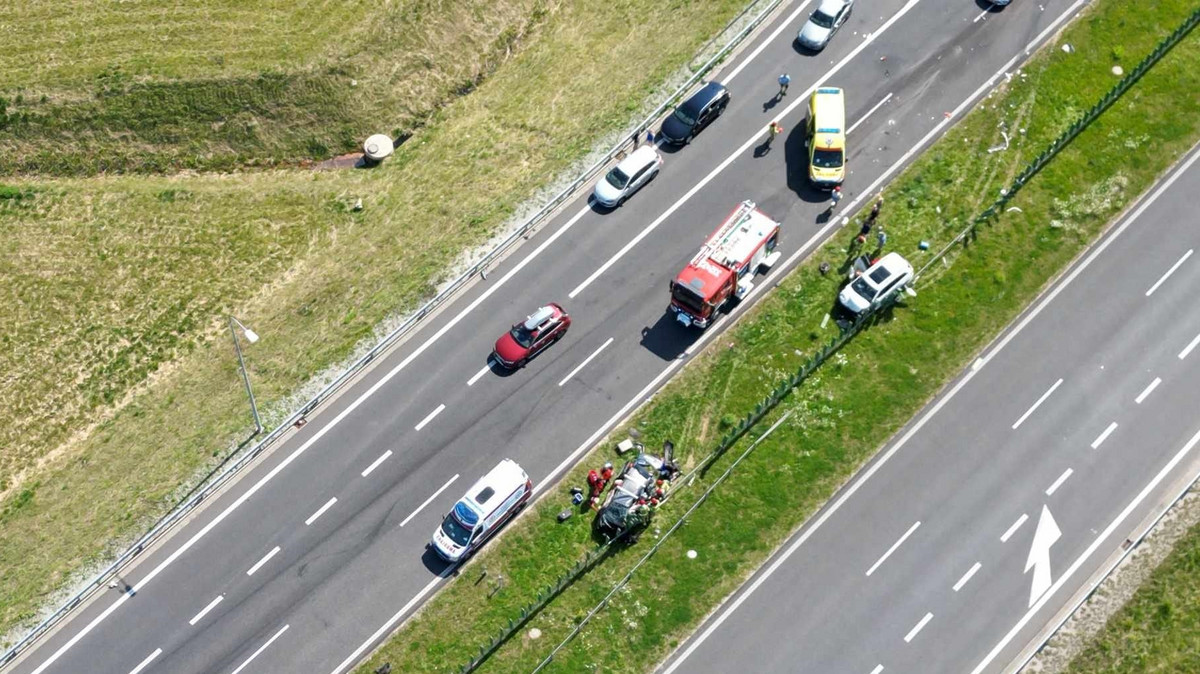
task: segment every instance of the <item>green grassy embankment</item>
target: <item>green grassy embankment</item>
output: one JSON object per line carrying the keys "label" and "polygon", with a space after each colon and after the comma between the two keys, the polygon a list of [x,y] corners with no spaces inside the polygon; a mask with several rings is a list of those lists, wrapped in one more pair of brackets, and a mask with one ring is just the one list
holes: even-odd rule
{"label": "green grassy embankment", "polygon": [[[1009,205],[1017,206],[925,274],[916,299],[907,299],[845,347],[722,458],[708,476],[668,501],[640,545],[613,554],[563,593],[526,625],[541,630],[540,640],[519,633],[478,669],[482,672],[529,672],[627,572],[657,531],[666,530],[700,492],[765,427],[789,411],[792,416],[764,442],[545,671],[550,672],[645,672],[667,654],[719,603],[1040,292],[1128,204],[1200,138],[1200,42],[1193,33],[1036,176]],[[489,546],[463,572],[469,582],[486,566],[486,582],[451,583],[357,671],[370,672],[386,662],[403,672],[454,672],[592,546],[589,516],[558,523],[554,516],[569,503],[566,486],[583,484],[586,469],[610,457],[610,444],[635,427],[649,448],[672,438],[686,465],[693,464],[837,328],[819,327],[838,290],[838,278],[817,273],[822,260],[838,268],[857,224],[853,224],[823,247],[692,364],[566,478],[561,487]],[[890,235],[889,245],[919,266],[993,200],[1000,189],[1061,132],[1117,82],[1112,65],[1130,69],[1192,11],[1191,2],[1171,0],[1135,5],[1115,0],[1100,0],[1024,68],[1022,73],[963,120],[889,186],[881,220]],[[989,154],[986,149],[1002,143],[998,121],[1015,136],[1008,151]],[[930,252],[917,250],[920,239],[935,242]],[[1074,45],[1073,54],[1059,50],[1061,41]],[[505,579],[502,589],[492,583],[498,573]]]}
{"label": "green grassy embankment", "polygon": [[[498,36],[527,25],[486,80],[435,113],[385,164],[373,171],[266,170],[225,175],[143,175],[61,179],[5,178],[0,193],[0,358],[0,409],[7,421],[0,434],[0,631],[30,623],[40,606],[79,574],[100,564],[173,504],[176,495],[249,428],[249,415],[223,317],[232,311],[263,337],[244,354],[261,408],[280,420],[299,386],[348,355],[387,318],[424,302],[462,250],[484,243],[526,200],[630,120],[653,93],[744,5],[743,0],[718,0],[671,5],[650,1],[495,2],[456,5],[515,18],[511,25],[489,25]],[[446,60],[437,22],[433,33],[405,37],[401,62],[425,62],[434,80],[454,83],[461,64],[489,59],[491,39],[457,53],[445,72],[433,59]],[[385,73],[390,87],[421,93],[399,70]],[[166,75],[195,78],[208,70],[191,61]],[[258,61],[246,56],[229,76],[244,76]],[[399,31],[412,16],[386,16],[388,30]],[[84,69],[70,77],[86,84],[96,71]],[[414,13],[429,4],[391,4]],[[361,213],[349,209],[358,197],[365,203]]]}

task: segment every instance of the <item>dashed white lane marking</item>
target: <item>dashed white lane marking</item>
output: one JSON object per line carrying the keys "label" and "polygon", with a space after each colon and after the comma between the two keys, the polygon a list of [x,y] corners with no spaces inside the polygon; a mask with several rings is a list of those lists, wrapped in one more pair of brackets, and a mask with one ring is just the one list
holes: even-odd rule
{"label": "dashed white lane marking", "polygon": [[753,51],[724,78],[723,83],[727,85],[768,46],[775,44],[774,39],[795,20],[809,3],[810,0],[805,0],[768,36],[762,40],[761,44]]}
{"label": "dashed white lane marking", "polygon": [[1000,539],[1002,543],[1007,541],[1028,519],[1028,514],[1022,514],[1001,537]]}
{"label": "dashed white lane marking", "polygon": [[1149,297],[1154,292],[1192,255],[1194,251],[1193,249],[1189,249],[1173,266],[1169,268],[1151,288],[1146,291],[1145,296]]}
{"label": "dashed white lane marking", "polygon": [[[568,298],[573,299],[657,228],[657,227],[736,160],[743,157],[749,148],[761,142],[768,125],[764,125],[754,131],[748,139],[669,207],[568,294]],[[808,88],[786,107],[774,116],[775,119],[782,119],[806,102],[816,88],[834,76],[916,5],[920,0],[908,0],[902,8],[865,39],[846,56],[824,74],[822,78]],[[835,218],[830,218],[830,223],[838,222]],[[853,203],[844,210],[852,210]]]}
{"label": "dashed white lane marking", "polygon": [[1157,377],[1135,398],[1135,404],[1141,404],[1155,389],[1161,382],[1161,378]]}
{"label": "dashed white lane marking", "polygon": [[128,674],[137,674],[140,672],[162,653],[162,649],[158,648],[133,669]]}
{"label": "dashed white lane marking", "polygon": [[1112,422],[1091,444],[1091,449],[1097,449],[1118,426],[1117,422]]}
{"label": "dashed white lane marking", "polygon": [[223,599],[223,595],[219,595],[206,606],[189,621],[189,625],[193,626],[202,619],[209,612],[219,604]]}
{"label": "dashed white lane marking", "polygon": [[285,625],[278,631],[252,654],[240,665],[230,674],[238,674],[256,658],[289,628],[289,625]]}
{"label": "dashed white lane marking", "polygon": [[878,664],[872,671],[871,674],[879,674],[884,671],[884,668],[882,664]]}
{"label": "dashed white lane marking", "polygon": [[276,546],[255,564],[246,572],[248,576],[251,576],[271,559],[276,554],[280,551],[281,547]]}
{"label": "dashed white lane marking", "polygon": [[606,341],[595,351],[590,355],[557,384],[560,388],[562,386],[573,377],[614,341],[614,337],[611,337]]}
{"label": "dashed white lane marking", "polygon": [[1062,383],[1063,383],[1063,378],[1059,378],[1012,426],[1012,430],[1016,430]]}
{"label": "dashed white lane marking", "polygon": [[870,576],[920,525],[920,521],[916,521],[870,568],[866,572],[866,576]]}
{"label": "dashed white lane marking", "polygon": [[393,454],[392,450],[387,450],[364,470],[361,474],[362,477],[366,477],[378,467],[383,462]]}
{"label": "dashed white lane marking", "polygon": [[1200,333],[1185,347],[1185,349],[1178,354],[1178,359],[1181,360],[1185,359],[1200,343]]}
{"label": "dashed white lane marking", "polygon": [[1200,442],[1199,430],[1134,498],[1116,518],[1101,532],[1096,536],[1088,547],[1059,577],[1053,584],[979,663],[970,674],[979,674],[991,664],[999,654],[1045,605],[1072,577],[1082,566],[1101,546],[1106,544],[1110,536]]}
{"label": "dashed white lane marking", "polygon": [[1046,489],[1045,494],[1046,496],[1050,496],[1073,474],[1073,469],[1067,468],[1054,482],[1050,487]]}
{"label": "dashed white lane marking", "polygon": [[307,519],[305,521],[305,525],[309,526],[337,502],[337,497],[333,497]]}
{"label": "dashed white lane marking", "polygon": [[990,11],[990,7],[988,10],[984,10],[983,12],[973,19],[972,23],[975,23],[986,16],[991,10]]}
{"label": "dashed white lane marking", "polygon": [[976,562],[954,585],[952,589],[954,592],[958,592],[978,571],[981,567],[981,562]]}
{"label": "dashed white lane marking", "polygon": [[910,631],[903,640],[907,643],[911,642],[924,627],[933,617],[933,613],[927,613]]}
{"label": "dashed white lane marking", "polygon": [[468,380],[467,385],[469,388],[481,378],[491,371],[493,366],[493,362],[490,358],[486,366]]}
{"label": "dashed white lane marking", "polygon": [[848,136],[872,114],[889,101],[893,97],[893,93],[888,93],[885,97],[869,110],[861,117],[846,131],[846,135]]}
{"label": "dashed white lane marking", "polygon": [[415,430],[419,431],[430,422],[445,409],[446,405],[441,403],[438,407],[429,414],[415,426]]}
{"label": "dashed white lane marking", "polygon": [[460,475],[456,474],[451,478],[441,487],[436,491],[405,519],[401,522],[400,527],[404,527],[408,523],[431,502],[453,483]]}

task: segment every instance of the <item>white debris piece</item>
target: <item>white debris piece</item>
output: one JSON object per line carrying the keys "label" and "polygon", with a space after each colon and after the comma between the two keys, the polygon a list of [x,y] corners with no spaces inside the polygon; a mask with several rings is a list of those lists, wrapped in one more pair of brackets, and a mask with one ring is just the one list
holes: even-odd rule
{"label": "white debris piece", "polygon": [[1112,68],[1112,73],[1117,76],[1122,76],[1124,71],[1122,67],[1118,65],[1114,65]]}

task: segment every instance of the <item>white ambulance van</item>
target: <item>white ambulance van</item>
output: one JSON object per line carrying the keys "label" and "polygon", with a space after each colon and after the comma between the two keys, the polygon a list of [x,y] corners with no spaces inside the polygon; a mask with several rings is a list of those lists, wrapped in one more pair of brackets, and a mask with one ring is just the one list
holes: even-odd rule
{"label": "white ambulance van", "polygon": [[462,561],[476,550],[527,503],[532,494],[532,483],[527,474],[514,460],[505,459],[474,484],[445,517],[440,527],[434,532],[431,545],[438,555],[452,563]]}

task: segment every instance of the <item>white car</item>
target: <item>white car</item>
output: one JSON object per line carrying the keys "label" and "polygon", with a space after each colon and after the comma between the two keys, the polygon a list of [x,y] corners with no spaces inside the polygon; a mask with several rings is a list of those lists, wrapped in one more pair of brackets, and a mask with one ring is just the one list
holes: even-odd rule
{"label": "white car", "polygon": [[842,305],[855,314],[860,314],[880,305],[891,296],[900,291],[912,280],[914,273],[912,265],[898,253],[893,252],[886,255],[873,264],[841,291],[838,298]]}
{"label": "white car", "polygon": [[663,158],[652,145],[644,145],[633,152],[605,175],[596,185],[593,192],[596,202],[606,207],[614,208],[620,205],[642,186],[657,175],[663,162]]}
{"label": "white car", "polygon": [[797,40],[801,46],[814,51],[818,51],[824,48],[832,36],[849,16],[852,10],[853,0],[821,0],[819,5],[799,32]]}

